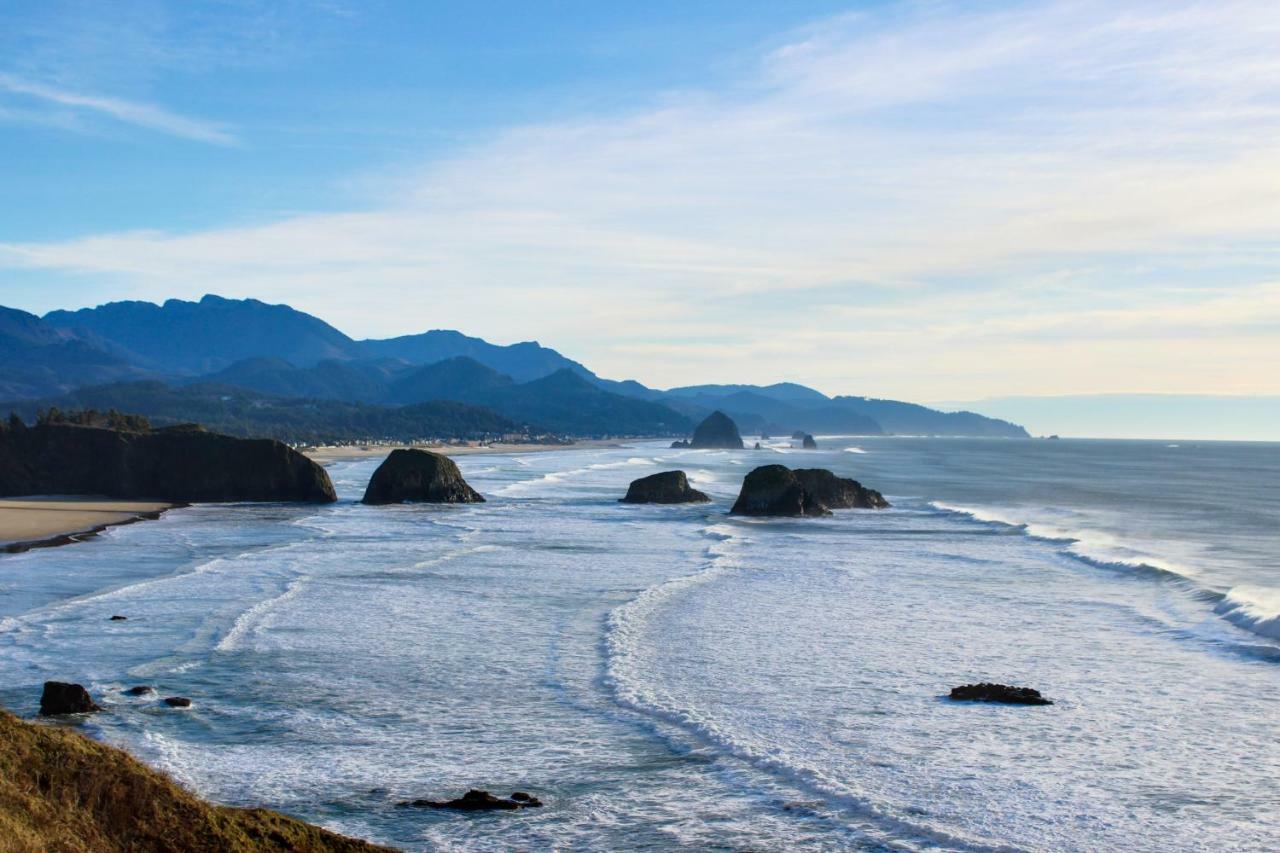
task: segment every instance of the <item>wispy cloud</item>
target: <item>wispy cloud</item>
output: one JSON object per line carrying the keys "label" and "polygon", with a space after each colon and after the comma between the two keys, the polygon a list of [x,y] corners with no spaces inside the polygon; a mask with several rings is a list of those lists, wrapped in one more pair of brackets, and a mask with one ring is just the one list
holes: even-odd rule
{"label": "wispy cloud", "polygon": [[23,79],[0,71],[0,89],[10,93],[76,111],[82,111],[134,126],[185,139],[219,145],[236,145],[237,137],[218,124],[181,115],[153,105],[116,98],[80,93]]}
{"label": "wispy cloud", "polygon": [[509,341],[537,334],[610,374],[659,383],[738,378],[807,380],[827,389],[947,399],[1024,391],[1205,390],[1228,382],[1233,389],[1279,392],[1280,335],[1249,320],[1249,300],[1264,299],[1271,324],[1280,192],[1280,7],[1270,0],[1165,0],[1124,4],[1067,0],[1029,3],[979,15],[963,2],[907,5],[815,23],[762,57],[756,72],[719,91],[669,93],[644,109],[507,130],[478,146],[404,176],[376,209],[191,233],[112,233],[61,242],[0,245],[0,266],[87,273],[111,279],[112,294],[148,298],[213,291],[291,301],[357,333],[397,333],[450,325]]}

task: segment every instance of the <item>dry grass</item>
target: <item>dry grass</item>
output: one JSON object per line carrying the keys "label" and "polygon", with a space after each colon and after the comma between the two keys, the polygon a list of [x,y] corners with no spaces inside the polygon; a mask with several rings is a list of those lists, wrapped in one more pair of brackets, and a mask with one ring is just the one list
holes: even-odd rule
{"label": "dry grass", "polygon": [[9,853],[140,851],[337,851],[358,853],[388,849],[344,837],[265,809],[239,809],[210,805],[121,751],[61,728],[25,722],[0,710],[0,852]]}

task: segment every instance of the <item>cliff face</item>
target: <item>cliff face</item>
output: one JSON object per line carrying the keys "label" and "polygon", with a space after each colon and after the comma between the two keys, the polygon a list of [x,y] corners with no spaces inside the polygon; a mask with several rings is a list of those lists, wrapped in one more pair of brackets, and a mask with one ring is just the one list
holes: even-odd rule
{"label": "cliff face", "polygon": [[0,432],[0,495],[49,494],[89,494],[123,498],[150,498],[178,502],[263,501],[333,502],[337,498],[325,469],[283,444],[271,439],[239,439],[188,427],[136,432],[58,423],[26,427],[9,427]]}

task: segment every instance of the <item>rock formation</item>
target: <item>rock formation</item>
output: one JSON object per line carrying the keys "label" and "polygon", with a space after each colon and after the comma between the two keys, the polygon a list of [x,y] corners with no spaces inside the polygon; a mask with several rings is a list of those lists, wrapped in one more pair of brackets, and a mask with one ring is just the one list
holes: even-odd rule
{"label": "rock formation", "polygon": [[949,698],[958,701],[974,701],[1029,705],[1053,705],[1052,700],[1046,699],[1035,689],[991,683],[980,683],[955,687],[950,691]]}
{"label": "rock formation", "polygon": [[508,798],[499,798],[486,791],[471,789],[461,797],[446,801],[436,801],[421,799],[401,804],[417,807],[458,810],[463,811],[513,810],[528,807],[542,807],[541,801],[524,792],[515,792]]}
{"label": "rock formation", "polygon": [[333,502],[337,498],[325,469],[283,443],[268,439],[240,439],[204,431],[197,427],[127,430],[62,423],[43,423],[31,427],[11,425],[0,431],[0,496],[39,494],[100,495],[124,499],[147,498],[176,502],[271,501]]}
{"label": "rock formation", "polygon": [[839,477],[826,469],[797,469],[793,472],[808,494],[825,506],[832,509],[858,508],[869,509],[882,509],[891,506],[880,492],[862,486],[857,480]]}
{"label": "rock formation", "polygon": [[93,700],[85,688],[79,684],[49,681],[44,683],[39,712],[41,716],[97,712],[102,710]]}
{"label": "rock formation", "polygon": [[688,440],[675,440],[670,446],[671,449],[686,449],[690,447],[690,444]]}
{"label": "rock formation", "polygon": [[802,439],[802,449],[818,449],[818,446],[814,437],[810,434],[805,434]]}
{"label": "rock formation", "polygon": [[192,703],[191,699],[184,697],[171,696],[163,699],[163,702],[170,707],[181,708],[185,708],[190,707]]}
{"label": "rock formation", "polygon": [[884,508],[890,506],[879,493],[861,486],[857,481],[838,477],[824,469],[802,469],[794,471],[781,465],[766,465],[754,469],[744,479],[740,493],[730,513],[741,515],[768,516],[821,516],[831,514],[831,508]]}
{"label": "rock formation", "polygon": [[151,694],[155,692],[151,686],[143,685],[140,685],[129,688],[123,692],[130,696],[141,696]]}
{"label": "rock formation", "polygon": [[485,502],[484,498],[465,482],[456,464],[445,455],[417,449],[398,449],[391,452],[375,472],[361,501],[366,504],[380,505],[409,502],[444,503],[470,503]]}
{"label": "rock formation", "polygon": [[711,501],[707,495],[690,487],[685,472],[676,470],[655,474],[635,480],[630,485],[626,496],[619,502],[630,503],[654,503],[669,504]]}
{"label": "rock formation", "polygon": [[696,427],[689,447],[696,449],[743,449],[744,445],[735,422],[722,412],[716,410]]}

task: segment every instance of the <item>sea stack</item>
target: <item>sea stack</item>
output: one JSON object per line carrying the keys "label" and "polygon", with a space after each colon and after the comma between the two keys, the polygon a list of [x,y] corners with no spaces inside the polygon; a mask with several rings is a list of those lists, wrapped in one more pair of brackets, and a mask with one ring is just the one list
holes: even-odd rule
{"label": "sea stack", "polygon": [[101,710],[84,687],[80,684],[49,681],[44,683],[39,712],[41,716],[54,716],[58,715],[97,712]]}
{"label": "sea stack", "polygon": [[889,504],[880,493],[864,487],[854,480],[838,477],[826,469],[802,469],[794,471],[781,465],[768,465],[755,468],[744,479],[740,494],[731,511],[737,515],[794,517],[831,515],[831,508],[887,508]]}
{"label": "sea stack", "polygon": [[362,500],[364,504],[379,505],[410,502],[437,503],[478,503],[486,500],[465,482],[456,464],[445,455],[417,449],[398,449],[391,452],[375,472],[369,483]]}
{"label": "sea stack", "polygon": [[701,422],[696,428],[689,446],[695,449],[743,449],[744,445],[736,423],[724,413],[717,410]]}
{"label": "sea stack", "polygon": [[709,502],[710,498],[705,494],[690,487],[685,472],[677,470],[659,473],[635,480],[631,484],[625,497],[619,502],[628,503],[650,503],[669,504]]}
{"label": "sea stack", "polygon": [[805,434],[802,440],[802,449],[818,449],[818,446],[814,437],[810,434]]}

